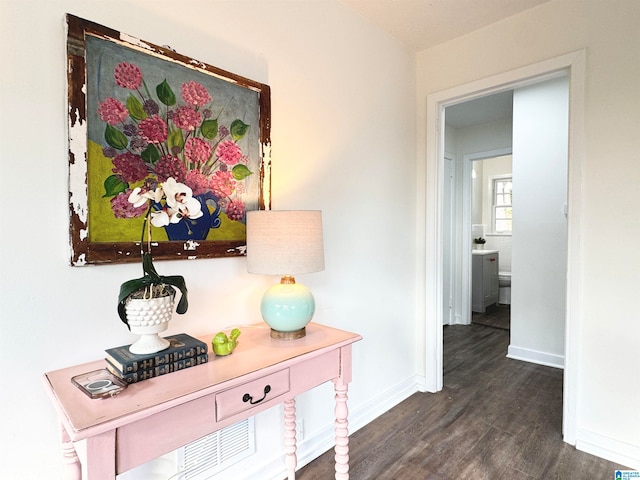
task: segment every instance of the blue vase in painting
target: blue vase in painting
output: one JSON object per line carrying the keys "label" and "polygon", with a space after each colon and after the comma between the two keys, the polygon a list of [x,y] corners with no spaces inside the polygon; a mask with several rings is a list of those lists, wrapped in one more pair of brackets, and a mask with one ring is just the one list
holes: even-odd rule
{"label": "blue vase in painting", "polygon": [[185,217],[177,223],[168,225],[164,227],[170,241],[205,240],[211,228],[218,228],[221,224],[221,219],[219,218],[220,210],[215,196],[209,192],[193,196],[201,203],[203,216],[193,219]]}

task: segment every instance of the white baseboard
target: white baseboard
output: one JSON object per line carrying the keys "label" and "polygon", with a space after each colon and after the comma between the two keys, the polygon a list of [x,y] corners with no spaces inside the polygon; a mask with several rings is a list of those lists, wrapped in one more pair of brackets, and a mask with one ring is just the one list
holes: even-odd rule
{"label": "white baseboard", "polygon": [[353,433],[369,423],[384,413],[397,405],[415,393],[419,391],[420,376],[413,376],[399,383],[360,406],[349,413],[349,433]]}
{"label": "white baseboard", "polygon": [[[349,434],[352,434],[418,391],[417,378],[410,378],[379,394],[364,404],[355,408],[349,407]],[[312,438],[305,438],[298,450],[298,466],[304,466],[334,446],[335,442],[335,434],[334,425],[330,424]]]}
{"label": "white baseboard", "polygon": [[430,392],[427,388],[426,376],[424,375],[415,375],[415,385],[416,391],[425,393],[427,392],[432,393],[436,393],[434,392]]}
{"label": "white baseboard", "polygon": [[528,362],[560,369],[564,369],[564,356],[548,353],[511,345],[509,344],[507,356],[509,358]]}
{"label": "white baseboard", "polygon": [[[355,407],[349,406],[349,434],[352,434],[403,401],[414,393],[418,392],[420,377],[412,377],[380,393],[363,405]],[[297,464],[300,469],[335,446],[335,434],[334,425],[333,422],[311,437],[307,437],[297,445]],[[253,480],[261,479],[280,480],[288,475],[283,465],[283,457],[279,455],[260,466],[257,472],[251,473],[249,477]]]}
{"label": "white baseboard", "polygon": [[602,435],[583,429],[579,429],[576,444],[577,449],[622,465],[629,469],[640,471],[640,446],[618,441]]}

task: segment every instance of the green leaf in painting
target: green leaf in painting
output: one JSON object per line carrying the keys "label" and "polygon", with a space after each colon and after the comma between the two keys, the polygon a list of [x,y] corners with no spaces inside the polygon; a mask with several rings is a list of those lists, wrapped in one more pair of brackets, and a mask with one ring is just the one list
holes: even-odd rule
{"label": "green leaf in painting", "polygon": [[169,133],[167,141],[170,150],[173,151],[174,147],[178,147],[181,151],[184,144],[184,140],[182,130],[178,128],[178,129],[173,130]]}
{"label": "green leaf in painting", "polygon": [[238,164],[233,167],[232,172],[234,179],[240,181],[253,174],[246,165],[242,164]]}
{"label": "green leaf in painting", "polygon": [[168,106],[173,106],[176,102],[176,98],[174,93],[168,83],[166,79],[156,87],[156,92],[160,101],[164,104]]}
{"label": "green leaf in painting", "polygon": [[132,95],[129,95],[126,105],[128,110],[131,117],[137,120],[142,120],[148,117],[146,113],[140,100]]}
{"label": "green leaf in painting", "polygon": [[123,181],[115,175],[111,175],[105,179],[104,184],[105,193],[103,197],[111,197],[126,191],[129,186],[129,184]]}
{"label": "green leaf in painting", "polygon": [[152,144],[148,144],[147,148],[140,154],[143,160],[148,163],[153,163],[157,162],[160,158],[160,154],[157,148]]}
{"label": "green leaf in painting", "polygon": [[230,131],[232,138],[236,141],[242,138],[247,132],[250,126],[238,119],[236,119],[231,123],[230,127]]}
{"label": "green leaf in painting", "polygon": [[217,119],[208,119],[202,122],[200,129],[202,134],[204,138],[211,139],[215,138],[218,133],[218,123]]}
{"label": "green leaf in painting", "polygon": [[107,123],[105,131],[105,139],[108,144],[115,149],[122,150],[126,148],[128,144],[128,140],[126,136],[121,132],[119,130],[108,124]]}

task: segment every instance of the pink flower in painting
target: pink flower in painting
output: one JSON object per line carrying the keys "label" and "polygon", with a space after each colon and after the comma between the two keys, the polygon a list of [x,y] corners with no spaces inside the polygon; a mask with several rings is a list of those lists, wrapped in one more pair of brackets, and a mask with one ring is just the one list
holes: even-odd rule
{"label": "pink flower in painting", "polygon": [[189,131],[194,131],[200,124],[202,120],[201,114],[192,108],[187,106],[183,106],[176,109],[173,114],[173,120],[176,126],[181,129]]}
{"label": "pink flower in painting", "polygon": [[235,165],[241,160],[242,156],[242,152],[240,148],[234,141],[230,140],[225,140],[220,143],[217,148],[216,152],[216,156],[224,163],[228,165]]}
{"label": "pink flower in painting", "polygon": [[202,106],[210,102],[212,98],[203,85],[194,81],[184,82],[181,89],[181,93],[183,98],[186,103],[195,106]]}
{"label": "pink flower in painting", "polygon": [[122,62],[115,67],[114,72],[115,81],[118,86],[134,90],[140,87],[142,83],[142,72],[136,65]]}
{"label": "pink flower in painting", "polygon": [[242,220],[245,214],[245,205],[243,201],[237,200],[231,200],[226,207],[226,213],[228,218],[232,220]]}
{"label": "pink flower in painting", "polygon": [[202,173],[198,170],[191,170],[187,171],[184,183],[192,189],[194,195],[198,195],[206,193],[209,189],[210,180]]}
{"label": "pink flower in painting", "polygon": [[218,134],[220,138],[221,140],[230,134],[229,128],[223,125],[220,125],[218,129]]}
{"label": "pink flower in painting", "polygon": [[165,155],[155,164],[154,169],[159,181],[163,182],[172,177],[178,182],[184,182],[187,171],[184,163],[177,158],[171,155]]}
{"label": "pink flower in painting", "polygon": [[146,213],[147,207],[146,203],[139,207],[136,207],[128,200],[132,190],[128,188],[127,190],[116,195],[110,199],[111,207],[115,217],[118,218],[136,218],[142,216]]}
{"label": "pink flower in painting", "polygon": [[105,146],[107,147],[103,147],[102,152],[105,157],[110,158],[114,158],[117,154],[117,153],[116,149],[110,146]]}
{"label": "pink flower in painting", "polygon": [[137,136],[136,136],[132,138],[131,139],[129,143],[129,148],[133,153],[138,154],[142,153],[146,148],[147,148],[148,144],[145,140]]}
{"label": "pink flower in painting", "polygon": [[159,106],[154,100],[148,99],[144,101],[143,108],[145,112],[149,115],[155,115],[159,113]]}
{"label": "pink flower in painting", "polygon": [[112,161],[114,165],[112,172],[124,181],[128,183],[134,183],[144,179],[148,172],[147,166],[139,155],[135,155],[129,152],[125,152],[116,156]]}
{"label": "pink flower in painting", "polygon": [[114,125],[121,123],[128,117],[129,113],[125,105],[115,98],[109,97],[103,102],[99,102],[98,112],[102,120],[113,126]]}
{"label": "pink flower in painting", "polygon": [[167,140],[168,134],[167,126],[163,119],[156,115],[143,119],[139,124],[139,132],[140,136],[150,143],[161,143]]}
{"label": "pink flower in painting", "polygon": [[199,138],[190,137],[185,143],[184,150],[185,157],[191,161],[197,164],[201,164],[207,161],[211,156],[212,152],[212,148],[209,143]]}
{"label": "pink flower in painting", "polygon": [[[242,152],[249,126],[242,123],[243,112],[229,106],[230,99],[223,99],[214,105],[213,96],[202,83],[195,81],[182,81],[172,86],[170,79],[165,79],[153,87],[138,65],[125,61],[117,62],[107,88],[118,90],[121,96],[105,97],[93,112],[107,125],[100,141],[105,161],[104,193],[101,201],[110,202],[114,217],[124,219],[144,216],[146,209],[153,205],[150,223],[157,228],[185,222],[185,217],[191,221],[180,235],[193,235],[197,230],[193,221],[203,214],[203,204],[194,196],[205,195],[209,198],[215,197],[217,204],[216,212],[210,211],[213,217],[225,212],[230,221],[243,221],[246,215],[245,197],[254,190],[245,185],[245,177],[253,174],[248,167],[253,163]],[[233,123],[222,125],[222,112]],[[213,229],[223,224],[219,221],[211,223]],[[126,192],[117,193],[124,185],[128,188]],[[231,125],[239,125],[231,134]],[[250,134],[249,144],[255,137]]]}
{"label": "pink flower in painting", "polygon": [[231,195],[234,191],[236,182],[232,176],[231,172],[225,171],[217,171],[211,176],[210,183],[210,187],[213,193],[216,197],[221,198]]}

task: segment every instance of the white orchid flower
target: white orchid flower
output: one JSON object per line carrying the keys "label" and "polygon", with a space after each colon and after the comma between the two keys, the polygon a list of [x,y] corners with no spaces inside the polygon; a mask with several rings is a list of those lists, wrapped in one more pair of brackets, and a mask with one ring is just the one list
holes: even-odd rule
{"label": "white orchid flower", "polygon": [[193,197],[191,188],[181,183],[176,182],[174,178],[170,176],[163,184],[163,188],[166,195],[166,201],[170,208],[178,209],[181,202],[186,198]]}
{"label": "white orchid flower", "polygon": [[169,219],[170,223],[174,224],[180,222],[184,216],[179,210],[175,210],[170,208],[168,209]]}
{"label": "white orchid flower", "polygon": [[174,178],[170,177],[163,184],[164,193],[166,194],[166,201],[171,210],[178,212],[182,216],[194,219],[201,217],[203,215],[202,211],[202,207],[199,201],[193,197],[192,189],[184,184],[176,182]]}
{"label": "white orchid flower", "polygon": [[159,211],[151,211],[151,224],[156,227],[163,227],[169,224],[170,222],[169,216],[166,211],[163,210]]}
{"label": "white orchid flower", "polygon": [[160,201],[163,195],[163,190],[159,187],[154,190],[156,191],[151,191],[141,187],[135,187],[131,193],[128,198],[128,201],[133,204],[135,208],[139,207],[145,204],[148,200],[152,200],[156,203]]}
{"label": "white orchid flower", "polygon": [[203,216],[202,207],[199,201],[195,198],[192,197],[185,202],[184,203],[184,207],[180,209],[182,215],[192,219],[196,219]]}

